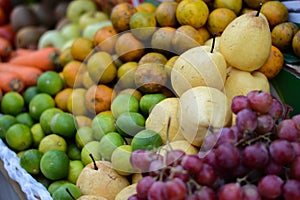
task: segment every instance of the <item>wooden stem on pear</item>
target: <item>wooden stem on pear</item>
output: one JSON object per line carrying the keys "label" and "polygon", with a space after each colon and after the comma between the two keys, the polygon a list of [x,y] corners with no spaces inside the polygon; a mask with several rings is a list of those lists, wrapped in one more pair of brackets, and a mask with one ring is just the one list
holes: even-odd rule
{"label": "wooden stem on pear", "polygon": [[262,5],[263,5],[262,1],[260,1],[260,5],[258,10],[256,14],[256,17],[258,17],[260,13]]}
{"label": "wooden stem on pear", "polygon": [[68,193],[73,200],[77,200],[76,199],[72,194],[68,188],[66,188],[67,193]]}
{"label": "wooden stem on pear", "polygon": [[213,40],[211,48],[210,53],[214,53],[213,52],[215,46],[216,34],[215,32],[212,36]]}
{"label": "wooden stem on pear", "polygon": [[97,170],[98,170],[98,168],[96,164],[95,160],[92,154],[90,152],[89,156],[90,156],[92,160],[94,165],[94,169]]}

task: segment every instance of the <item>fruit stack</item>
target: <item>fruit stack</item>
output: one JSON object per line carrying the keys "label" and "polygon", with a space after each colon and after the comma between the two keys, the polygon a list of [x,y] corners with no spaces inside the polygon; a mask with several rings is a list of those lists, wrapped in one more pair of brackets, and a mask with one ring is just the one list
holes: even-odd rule
{"label": "fruit stack", "polygon": [[287,7],[279,1],[206,0],[191,1],[187,0],[163,2],[156,6],[147,2],[135,6],[127,2],[119,2],[108,12],[103,12],[93,0],[76,0],[68,2],[65,8],[65,24],[60,24],[60,28],[50,29],[41,34],[35,48],[20,55],[9,56],[0,66],[0,75],[13,67],[18,81],[8,83],[5,87],[1,87],[3,94],[1,99],[0,136],[4,144],[17,154],[20,166],[36,180],[43,184],[53,199],[239,199],[300,199],[299,186],[298,166],[300,129],[298,114],[291,115],[291,107],[274,97],[270,82],[284,70],[287,54],[299,63],[300,32],[297,24],[288,20],[289,14]]}

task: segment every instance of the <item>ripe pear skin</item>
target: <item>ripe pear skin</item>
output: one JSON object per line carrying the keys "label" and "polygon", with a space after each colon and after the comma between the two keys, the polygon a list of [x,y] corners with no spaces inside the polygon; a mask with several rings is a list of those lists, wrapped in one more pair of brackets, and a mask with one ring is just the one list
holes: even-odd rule
{"label": "ripe pear skin", "polygon": [[225,29],[221,36],[219,45],[220,51],[223,55],[230,66],[237,68],[241,70],[250,72],[258,69],[262,66],[269,56],[272,43],[271,33],[269,25],[267,20],[265,16],[261,13],[256,17],[257,11],[251,11],[253,12],[246,13],[234,19]]}

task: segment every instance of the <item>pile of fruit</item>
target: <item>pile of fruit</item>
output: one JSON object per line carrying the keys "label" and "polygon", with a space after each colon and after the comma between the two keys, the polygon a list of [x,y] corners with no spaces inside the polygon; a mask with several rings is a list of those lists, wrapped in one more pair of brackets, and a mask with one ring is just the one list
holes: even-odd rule
{"label": "pile of fruit", "polygon": [[[288,10],[281,1],[227,0],[167,1],[156,5],[146,2],[135,6],[127,2],[114,2],[113,7],[104,9],[101,2],[89,0],[62,1],[60,7],[56,6],[61,17],[36,35],[32,34],[34,40],[25,42],[16,36],[13,43],[6,39],[7,46],[0,51],[2,61],[0,65],[1,95],[0,137],[11,150],[16,152],[24,169],[47,188],[53,199],[223,199],[300,199],[299,156],[300,115],[289,116],[291,107],[282,103],[271,94],[269,80],[277,76],[284,67],[284,54],[288,53],[296,59],[300,59],[300,31],[298,25],[288,21]],[[20,20],[13,22],[20,5],[11,10],[10,19],[6,21],[19,34],[16,24]]]}

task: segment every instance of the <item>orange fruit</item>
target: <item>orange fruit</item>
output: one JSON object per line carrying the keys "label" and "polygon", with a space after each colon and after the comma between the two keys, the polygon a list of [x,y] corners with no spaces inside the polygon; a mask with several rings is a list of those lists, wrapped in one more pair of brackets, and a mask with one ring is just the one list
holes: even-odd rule
{"label": "orange fruit", "polygon": [[243,0],[243,1],[246,5],[247,6],[252,9],[258,9],[260,6],[260,2],[264,4],[265,3],[269,1],[270,0]]}
{"label": "orange fruit", "polygon": [[149,2],[144,2],[140,3],[140,4],[136,6],[136,10],[139,11],[146,11],[154,13],[156,10],[156,6],[153,4]]}
{"label": "orange fruit", "polygon": [[153,34],[151,40],[151,47],[156,51],[165,54],[172,52],[172,39],[175,33],[176,29],[172,27],[159,27]]}
{"label": "orange fruit", "polygon": [[70,51],[71,51],[71,56],[72,54],[73,59],[81,61],[84,61],[92,51],[94,47],[93,41],[89,39],[82,37],[78,37],[80,38],[74,39],[76,40],[72,43]]}
{"label": "orange fruit", "polygon": [[289,19],[288,18],[289,13],[287,8],[282,2],[278,1],[269,1],[265,3],[264,3],[261,8],[261,13],[264,14],[267,19],[269,23],[270,27],[273,27],[280,23],[285,22]]}
{"label": "orange fruit", "polygon": [[84,64],[80,61],[76,60],[71,60],[63,69],[63,71],[62,71],[65,83],[68,87],[76,87],[74,88],[81,87],[83,84],[83,75],[86,70],[86,68]]}
{"label": "orange fruit", "polygon": [[63,67],[69,62],[72,60],[73,60],[73,58],[71,52],[71,48],[69,47],[64,49],[63,49],[60,54],[58,58],[59,64]]}
{"label": "orange fruit", "polygon": [[164,1],[166,2],[161,2],[158,6],[155,12],[155,16],[158,24],[162,27],[175,27],[178,23],[176,16],[176,9],[179,3],[170,1]]}
{"label": "orange fruit", "polygon": [[113,8],[111,12],[110,19],[112,23],[113,26],[117,32],[120,32],[125,31],[130,29],[129,24],[130,19],[132,15],[136,12],[137,12],[136,8],[131,4],[127,2],[123,2],[123,3],[118,4],[115,6]]}
{"label": "orange fruit", "polygon": [[105,51],[111,54],[113,54],[115,50],[114,51],[115,44],[117,40],[118,37],[117,32],[114,28],[113,26],[105,26],[99,29],[98,29],[94,36],[93,40],[94,42],[94,46],[98,48],[101,51]]}
{"label": "orange fruit", "polygon": [[64,111],[68,111],[67,106],[67,102],[69,97],[72,93],[73,88],[66,88],[57,93],[55,97],[54,98],[55,103],[56,107],[57,107]]}
{"label": "orange fruit", "polygon": [[85,101],[87,108],[89,112],[97,114],[100,112],[105,111],[110,109],[111,102],[113,97],[113,89],[103,84],[98,84],[100,85],[95,85],[91,87],[88,89],[87,90],[85,97],[86,101]]}
{"label": "orange fruit", "polygon": [[202,36],[204,42],[205,41],[206,41],[211,38],[211,35],[206,26],[204,26],[200,27],[199,29],[197,29],[201,36]]}
{"label": "orange fruit", "polygon": [[85,126],[90,126],[92,121],[92,119],[90,117],[82,115],[79,115],[75,116],[75,117],[77,124],[78,128],[77,126],[78,129]]}
{"label": "orange fruit", "polygon": [[269,79],[274,78],[275,76],[279,74],[279,73],[283,67],[284,62],[284,58],[282,53],[276,46],[272,45],[271,48],[270,54],[267,60],[263,65],[262,67],[257,70],[261,72]]}

